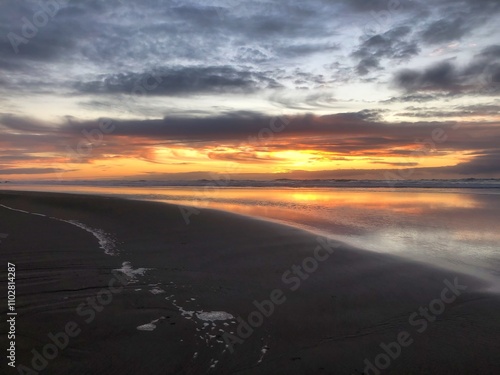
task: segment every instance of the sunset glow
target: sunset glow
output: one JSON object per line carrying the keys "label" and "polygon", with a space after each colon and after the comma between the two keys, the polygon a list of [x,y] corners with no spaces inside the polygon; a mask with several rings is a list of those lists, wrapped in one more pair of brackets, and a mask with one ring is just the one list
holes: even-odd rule
{"label": "sunset glow", "polygon": [[[486,2],[480,7],[468,0],[431,5],[402,2],[390,10],[382,0],[371,6],[343,0],[329,2],[261,2],[249,4],[236,2],[147,3],[137,8],[126,2],[98,2],[95,8],[85,3],[66,3],[34,37],[21,42],[12,35],[22,36],[22,17],[29,19],[39,5],[28,0],[26,7],[14,2],[2,6],[1,19],[5,37],[2,41],[0,109],[0,171],[4,180],[140,179],[181,180],[206,179],[219,174],[229,174],[231,179],[384,179],[390,174],[406,179],[443,178],[499,178],[500,102],[498,98],[500,79],[500,46],[498,42],[498,2]],[[465,20],[454,16],[461,13],[471,15]],[[375,16],[384,12],[384,22]]]}

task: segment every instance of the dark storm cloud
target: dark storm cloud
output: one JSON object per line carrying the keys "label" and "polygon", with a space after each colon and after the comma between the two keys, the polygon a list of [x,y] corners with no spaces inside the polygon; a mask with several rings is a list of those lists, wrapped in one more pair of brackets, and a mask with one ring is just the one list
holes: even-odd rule
{"label": "dark storm cloud", "polygon": [[[286,148],[295,146],[335,152],[360,153],[372,150],[385,151],[410,144],[415,144],[417,139],[423,139],[431,137],[435,129],[442,129],[446,136],[445,149],[462,150],[490,150],[498,148],[500,133],[500,126],[487,123],[474,123],[458,125],[453,122],[384,123],[377,121],[378,111],[363,111],[355,113],[345,113],[321,116],[308,115],[282,118],[275,118],[252,112],[234,112],[224,115],[205,118],[170,118],[151,120],[129,120],[113,121],[113,131],[106,135],[106,142],[117,142],[124,137],[140,139],[144,142],[157,142],[161,144],[218,144],[225,141],[234,144],[249,142],[249,137],[257,137],[263,129],[282,129],[272,137],[272,142],[266,142],[266,147]],[[49,142],[60,145],[69,140],[84,139],[84,134],[98,127],[98,121],[88,122],[72,119],[54,126],[31,119],[20,119],[9,116],[2,116],[0,122],[4,126],[1,142],[4,150],[11,148],[19,141],[28,146],[37,142],[50,149]],[[294,138],[292,144],[287,141]]]}
{"label": "dark storm cloud", "polygon": [[364,76],[373,70],[380,69],[382,59],[386,59],[400,61],[404,61],[418,54],[420,50],[416,42],[404,40],[412,30],[407,26],[402,26],[390,30],[382,34],[375,35],[362,42],[360,46],[351,55],[360,61],[357,66],[357,73]]}
{"label": "dark storm cloud", "polygon": [[[189,148],[209,150],[210,158],[231,161],[265,163],[272,161],[255,153],[260,150],[265,152],[298,149],[330,152],[343,157],[358,156],[378,158],[390,156],[404,158],[395,162],[387,161],[388,165],[398,168],[416,166],[419,156],[438,156],[453,152],[468,153],[471,159],[456,166],[439,169],[439,173],[453,173],[461,175],[497,174],[499,167],[500,125],[480,122],[461,123],[449,122],[385,123],[377,120],[379,111],[366,111],[318,116],[311,115],[275,118],[254,112],[243,111],[205,118],[178,118],[174,117],[152,120],[129,120],[111,121],[112,131],[96,138],[95,129],[99,129],[99,121],[82,121],[72,117],[57,124],[51,124],[33,119],[4,115],[0,116],[0,147],[3,151],[0,155],[0,161],[16,168],[16,162],[29,161],[26,157],[37,158],[37,153],[44,152],[56,155],[59,163],[66,159],[79,163],[87,163],[108,158],[127,157],[155,162],[150,150],[158,147]],[[67,150],[94,143],[100,142],[92,148],[92,152],[75,158]],[[30,173],[31,169],[22,170],[5,169],[4,174]],[[32,169],[33,173],[49,173],[49,169]],[[215,152],[219,146],[227,147],[230,152]],[[439,133],[440,142],[434,142],[435,132]],[[264,128],[268,131],[259,139]],[[269,128],[275,130],[269,137]],[[255,150],[248,150],[249,145]]]}
{"label": "dark storm cloud", "polygon": [[[193,2],[180,5],[172,3],[160,8],[157,14],[162,17],[162,21],[145,25],[140,30],[144,35],[144,41],[160,52],[165,48],[165,55],[169,57],[174,56],[197,60],[204,60],[213,63],[229,52],[242,48],[257,51],[274,59],[295,56],[306,56],[324,48],[331,48],[335,44],[319,42],[317,37],[327,37],[332,34],[328,20],[328,13],[322,13],[317,2],[303,3],[288,1],[272,1],[270,2],[231,2],[208,5]],[[169,44],[167,49],[149,36],[160,37]],[[304,43],[296,42],[304,39]]]}
{"label": "dark storm cloud", "polygon": [[254,64],[259,64],[270,61],[273,57],[273,53],[262,48],[242,47],[238,47],[235,59],[233,61],[236,63],[240,62]]}
{"label": "dark storm cloud", "polygon": [[233,6],[233,11],[222,23],[231,28],[233,32],[245,36],[250,39],[256,39],[260,38],[273,39],[277,41],[289,40],[294,41],[301,38],[323,36],[328,33],[330,25],[326,22],[329,18],[329,14],[335,10],[335,3],[326,4],[316,1],[307,2],[287,1],[272,1],[270,2],[242,2],[237,5]]}
{"label": "dark storm cloud", "polygon": [[[15,71],[25,75],[25,90],[9,77],[10,91],[21,93],[34,87],[37,82],[30,82],[43,71],[47,71],[56,66],[61,67],[81,65],[111,77],[110,72],[122,72],[123,77],[113,77],[117,80],[140,70],[137,65],[142,64],[144,70],[152,71],[155,66],[164,66],[173,71],[194,66],[211,70],[220,65],[220,72],[215,72],[215,77],[200,77],[199,85],[202,89],[214,87],[216,93],[221,89],[239,86],[244,90],[253,88],[254,83],[261,81],[257,74],[264,74],[259,67],[252,72],[256,77],[238,76],[220,77],[226,64],[259,64],[268,60],[280,65],[284,59],[294,59],[338,50],[338,44],[327,39],[336,33],[332,29],[330,17],[336,7],[316,1],[302,4],[293,1],[252,3],[244,2],[221,2],[209,5],[193,2],[188,4],[175,1],[149,1],[141,5],[116,0],[102,1],[69,2],[68,6],[61,6],[52,18],[24,43],[17,45],[20,50],[16,54],[7,35],[12,32],[23,38],[24,18],[33,23],[33,16],[42,9],[47,0],[36,3],[27,1],[5,2],[0,6],[0,71]],[[64,88],[71,82],[71,78],[51,72],[50,78]],[[92,92],[106,89],[90,81],[85,88]],[[180,83],[181,92],[197,91],[198,87]],[[186,77],[170,77],[173,87]],[[270,77],[265,87],[275,87]],[[111,88],[119,91],[119,83]],[[178,71],[171,74],[178,75],[184,72]]]}
{"label": "dark storm cloud", "polygon": [[[166,118],[162,120],[130,121],[117,122],[113,135],[135,137],[169,143],[216,144],[220,142],[239,143],[248,142],[249,137],[257,137],[263,129],[269,129],[271,125],[284,130],[263,143],[268,147],[272,147],[288,149],[297,147],[306,149],[310,148],[332,152],[369,154],[384,152],[410,144],[416,144],[418,139],[431,138],[435,129],[442,128],[447,140],[443,148],[449,150],[477,150],[496,149],[499,143],[500,127],[488,124],[474,123],[455,129],[456,123],[401,123],[395,124],[376,122],[374,113],[360,112],[329,115],[319,117],[310,115],[279,119],[253,113],[235,113],[203,119],[185,118]],[[59,130],[69,133],[89,127],[91,124],[75,123],[66,125]],[[298,136],[301,141],[293,140],[290,144],[289,139],[294,139]]]}
{"label": "dark storm cloud", "polygon": [[354,113],[353,113],[347,115],[355,116],[364,121],[381,121],[382,119],[382,114],[386,112],[387,112],[387,110],[379,109],[374,109],[370,110],[364,110]]}
{"label": "dark storm cloud", "polygon": [[23,174],[27,175],[46,174],[53,174],[63,172],[66,170],[55,168],[8,168],[6,169],[0,168],[0,175],[12,175]]}
{"label": "dark storm cloud", "polygon": [[[356,71],[361,77],[373,72],[385,70],[394,63],[404,62],[419,54],[422,46],[429,45],[439,45],[461,40],[470,36],[476,30],[486,25],[488,21],[500,14],[500,2],[487,0],[477,2],[472,0],[438,0],[433,2],[415,1],[385,1],[381,0],[367,1],[349,1],[350,8],[365,15],[367,23],[374,27],[363,26],[367,37],[353,52],[351,56],[357,60]],[[412,80],[412,76],[402,75],[401,80],[405,83]],[[398,26],[383,33],[388,27],[399,24],[405,26]],[[445,89],[455,89],[444,82]]]}
{"label": "dark storm cloud", "polygon": [[459,66],[456,62],[450,61],[444,61],[429,67],[421,71],[417,70],[408,69],[398,72],[395,77],[395,82],[396,86],[408,92],[435,91],[440,92],[446,92],[458,94],[463,92],[492,93],[497,93],[500,85],[500,45],[493,45],[484,49],[471,60],[465,67]]}
{"label": "dark storm cloud", "polygon": [[363,13],[368,13],[384,11],[390,12],[401,11],[406,11],[414,9],[415,5],[413,1],[397,0],[341,0],[340,2],[352,10]]}
{"label": "dark storm cloud", "polygon": [[477,155],[470,161],[468,162],[461,163],[456,166],[452,168],[452,171],[462,175],[495,175],[500,173],[500,150],[495,152],[485,153]]}
{"label": "dark storm cloud", "polygon": [[46,123],[32,119],[33,118],[15,116],[11,114],[5,113],[0,113],[0,126],[11,130],[28,133],[33,132],[41,131],[45,133],[50,131],[50,127]]}
{"label": "dark storm cloud", "polygon": [[335,43],[326,42],[324,43],[310,43],[294,44],[290,44],[282,46],[278,46],[275,50],[279,56],[291,58],[306,56],[311,55],[318,53],[325,53],[335,51],[339,49],[339,45]]}
{"label": "dark storm cloud", "polygon": [[249,92],[265,88],[277,88],[282,86],[276,80],[261,72],[239,70],[229,66],[219,66],[201,67],[183,67],[159,69],[146,73],[124,73],[105,75],[97,81],[76,83],[75,87],[80,93],[103,94],[114,94],[118,93],[131,94],[140,94],[148,92],[153,95],[181,95],[195,93],[240,92]]}
{"label": "dark storm cloud", "polygon": [[415,0],[340,0],[340,2],[358,12],[369,12],[385,10],[389,11],[410,12],[418,11],[420,13],[424,10],[433,9],[440,7],[438,10],[450,12],[458,9],[473,13],[492,13],[490,12],[498,8],[498,0],[437,0],[433,1]]}
{"label": "dark storm cloud", "polygon": [[379,59],[373,56],[363,57],[362,59],[358,64],[356,68],[358,74],[362,76],[366,75],[371,71],[381,69]]}
{"label": "dark storm cloud", "polygon": [[492,17],[497,15],[500,10],[500,5],[498,1],[494,0],[440,0],[433,2],[420,2],[421,6],[429,8],[429,16],[420,19],[423,25],[420,31],[422,42],[429,45],[444,44],[455,41],[459,41],[466,36],[470,35],[472,31],[486,24]]}
{"label": "dark storm cloud", "polygon": [[[71,14],[70,10],[77,7],[72,5],[67,7],[62,1],[55,2],[41,1],[36,3],[24,1],[16,1],[14,2],[4,2],[0,7],[0,67],[11,70],[23,70],[27,68],[29,63],[37,62],[48,63],[64,59],[67,54],[74,53],[78,44],[78,38],[86,36],[86,27],[80,18],[74,18]],[[81,6],[82,9],[91,9],[94,2],[89,2]],[[83,16],[88,12],[84,11],[78,16]]]}
{"label": "dark storm cloud", "polygon": [[415,91],[426,90],[430,91],[434,90],[445,91],[459,91],[459,77],[454,64],[446,61],[430,67],[421,72],[413,70],[405,70],[399,73],[396,77],[396,82],[398,86],[410,91]]}
{"label": "dark storm cloud", "polygon": [[[21,95],[30,90],[37,93],[41,75],[47,74],[47,81],[52,81],[63,96],[76,80],[82,80],[82,76],[68,76],[68,72],[86,71],[85,75],[78,88],[87,93],[131,92],[136,80],[142,78],[141,71],[152,72],[163,66],[164,84],[155,92],[160,95],[174,95],[178,92],[182,95],[201,92],[251,92],[259,89],[281,87],[266,71],[281,68],[283,61],[338,51],[339,45],[328,38],[336,34],[331,25],[330,18],[336,6],[320,2],[298,3],[293,1],[248,3],[223,2],[211,5],[194,2],[185,4],[175,1],[149,1],[140,5],[116,0],[102,1],[71,2],[59,8],[44,26],[38,27],[35,35],[26,39],[23,33],[26,18],[30,23],[48,0],[37,3],[27,1],[5,2],[0,6],[0,71],[16,73],[23,76],[23,83],[15,76],[7,77],[4,90]],[[18,44],[16,53],[8,36],[12,32],[28,41]],[[269,61],[275,65],[265,69],[258,65]],[[251,64],[254,68],[239,68]]]}
{"label": "dark storm cloud", "polygon": [[453,20],[450,20],[446,18],[433,22],[429,25],[426,28],[422,33],[422,40],[429,44],[439,44],[461,39],[465,35],[473,29],[472,25],[466,23],[466,19],[461,17]]}
{"label": "dark storm cloud", "polygon": [[383,9],[388,6],[387,5],[387,0],[350,0],[344,2],[346,3],[354,9],[358,11],[371,11],[375,9]]}
{"label": "dark storm cloud", "polygon": [[[492,2],[438,0],[434,3],[398,0],[342,0],[338,1],[312,0],[307,2],[285,1],[242,2],[220,1],[208,4],[197,1],[186,2],[153,0],[139,4],[117,0],[91,0],[83,2],[71,1],[60,9],[27,43],[19,44],[19,53],[15,54],[7,36],[10,31],[22,36],[23,16],[32,21],[34,16],[48,0],[39,2],[25,1],[3,2],[0,6],[0,72],[16,72],[24,76],[24,82],[20,83],[13,76],[7,79],[10,91],[21,95],[29,89],[37,91],[35,78],[42,72],[47,72],[47,78],[60,86],[60,95],[64,95],[71,81],[82,80],[81,76],[72,77],[70,72],[83,71],[87,73],[78,87],[88,93],[126,92],[143,71],[152,72],[159,66],[165,69],[165,80],[168,84],[157,91],[162,95],[187,94],[201,92],[247,92],[294,82],[278,82],[276,77],[268,73],[288,66],[290,71],[301,61],[311,58],[340,59],[344,50],[350,50],[355,60],[354,66],[346,66],[341,77],[344,82],[361,75],[392,67],[393,63],[401,63],[419,54],[421,43],[436,43],[453,35],[465,38],[478,24],[478,18],[492,15],[497,8]],[[379,19],[382,14],[390,16],[378,34],[367,37],[359,46],[351,31],[357,26]],[[310,82],[296,84],[296,88],[311,87]],[[226,75],[223,71],[229,64],[234,71]],[[194,83],[186,83],[192,73]],[[64,70],[65,75],[56,74]],[[423,40],[416,40],[418,34]]]}

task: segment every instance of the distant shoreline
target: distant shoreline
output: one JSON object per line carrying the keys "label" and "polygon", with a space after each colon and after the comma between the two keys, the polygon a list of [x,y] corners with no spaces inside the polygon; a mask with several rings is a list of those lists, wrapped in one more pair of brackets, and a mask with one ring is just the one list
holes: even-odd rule
{"label": "distant shoreline", "polygon": [[197,187],[214,186],[218,188],[256,187],[295,188],[410,188],[459,188],[482,189],[500,189],[500,179],[477,179],[473,178],[463,179],[434,179],[412,180],[324,180],[291,180],[287,179],[273,180],[243,180],[231,179],[223,176],[217,177],[215,175],[213,179],[185,180],[166,180],[162,181],[154,180],[86,180],[64,181],[55,180],[39,181],[16,181],[0,182],[0,186],[19,185],[32,186],[45,185],[68,186],[87,186],[104,187],[108,186],[139,187]]}

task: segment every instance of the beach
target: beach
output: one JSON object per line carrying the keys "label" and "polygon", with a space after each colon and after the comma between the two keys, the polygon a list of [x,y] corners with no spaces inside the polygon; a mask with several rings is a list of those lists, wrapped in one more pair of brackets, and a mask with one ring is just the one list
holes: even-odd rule
{"label": "beach", "polygon": [[[488,281],[448,268],[441,268],[389,254],[367,251],[296,228],[209,209],[200,209],[187,220],[177,205],[87,195],[4,191],[0,195],[0,231],[6,235],[0,243],[0,254],[4,270],[9,262],[15,264],[16,307],[15,326],[15,370],[2,360],[2,373],[91,374],[363,374],[496,374],[500,369],[500,338],[499,295],[492,292]],[[7,290],[2,290],[2,314],[7,316]],[[1,332],[5,337],[10,330],[3,320]],[[7,285],[5,275],[1,285]]]}

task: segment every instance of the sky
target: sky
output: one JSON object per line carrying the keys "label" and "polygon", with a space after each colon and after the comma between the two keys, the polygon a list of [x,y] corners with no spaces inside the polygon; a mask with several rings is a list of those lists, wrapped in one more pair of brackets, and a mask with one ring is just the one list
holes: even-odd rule
{"label": "sky", "polygon": [[0,3],[0,180],[155,179],[198,179],[224,175],[236,179],[363,179],[500,178],[500,0],[371,0],[245,1],[227,0],[197,1],[153,0],[141,2],[122,0],[5,0]]}

